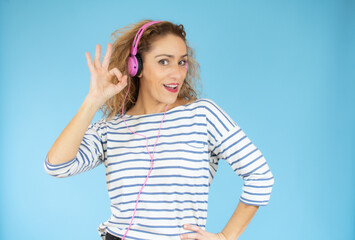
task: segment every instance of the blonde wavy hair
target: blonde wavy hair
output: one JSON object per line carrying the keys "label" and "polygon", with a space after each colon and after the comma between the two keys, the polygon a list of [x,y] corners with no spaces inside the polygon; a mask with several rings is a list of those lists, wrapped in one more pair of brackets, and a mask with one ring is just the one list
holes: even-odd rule
{"label": "blonde wavy hair", "polygon": [[[173,34],[182,38],[186,45],[188,57],[187,56],[188,68],[186,78],[178,94],[179,98],[184,98],[190,101],[197,100],[202,92],[202,85],[199,73],[200,66],[194,57],[194,52],[186,39],[186,33],[182,24],[178,25],[167,21],[156,23],[146,28],[142,36],[139,41],[137,52],[141,56],[150,51],[153,42],[169,34]],[[126,112],[135,105],[138,97],[139,85],[139,77],[130,77],[127,68],[127,61],[134,38],[138,30],[145,24],[153,20],[143,20],[135,24],[132,24],[114,31],[111,35],[111,37],[114,42],[112,45],[112,52],[108,69],[110,70],[116,67],[123,75],[127,75],[128,77],[127,81],[130,81],[130,89],[125,103],[124,104],[124,112]],[[122,105],[128,90],[129,82],[127,82],[127,85],[123,90],[106,101],[100,108],[105,118],[110,119],[114,118],[117,115],[122,113]],[[118,79],[115,77],[111,80],[114,84],[118,83]],[[195,86],[198,82],[200,90]]]}

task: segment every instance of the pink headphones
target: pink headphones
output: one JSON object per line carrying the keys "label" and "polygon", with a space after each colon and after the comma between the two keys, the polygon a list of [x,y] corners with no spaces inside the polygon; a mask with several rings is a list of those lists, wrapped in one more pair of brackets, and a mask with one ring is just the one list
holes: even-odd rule
{"label": "pink headphones", "polygon": [[[138,53],[137,55],[137,50],[139,42],[140,39],[143,34],[144,30],[148,27],[156,23],[163,22],[161,21],[152,21],[143,25],[138,31],[135,36],[130,52],[130,56],[128,57],[127,64],[128,71],[131,77],[134,77],[139,76],[142,70],[143,66],[143,61],[140,55]],[[188,64],[186,61],[186,70],[188,70]]]}

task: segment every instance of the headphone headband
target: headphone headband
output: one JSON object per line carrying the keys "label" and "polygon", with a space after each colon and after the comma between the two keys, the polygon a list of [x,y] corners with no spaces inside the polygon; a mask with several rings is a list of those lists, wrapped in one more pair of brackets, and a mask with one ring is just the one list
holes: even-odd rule
{"label": "headphone headband", "polygon": [[152,21],[150,22],[149,22],[143,25],[138,31],[135,36],[131,49],[130,53],[135,56],[137,53],[137,49],[139,42],[140,39],[143,34],[144,30],[148,27],[156,23],[161,22],[163,21]]}
{"label": "headphone headband", "polygon": [[128,57],[127,64],[128,71],[131,77],[135,77],[135,76],[139,75],[143,67],[143,62],[139,54],[137,56],[137,49],[139,42],[140,39],[143,34],[144,30],[148,27],[154,24],[163,21],[152,21],[145,24],[138,30],[136,34],[130,50],[130,56]]}

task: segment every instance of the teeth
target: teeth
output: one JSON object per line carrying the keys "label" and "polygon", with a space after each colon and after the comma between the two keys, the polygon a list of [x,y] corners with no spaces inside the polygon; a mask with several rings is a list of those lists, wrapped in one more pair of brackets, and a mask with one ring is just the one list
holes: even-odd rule
{"label": "teeth", "polygon": [[174,89],[178,86],[176,85],[170,85],[162,84],[165,86],[170,88],[174,88]]}

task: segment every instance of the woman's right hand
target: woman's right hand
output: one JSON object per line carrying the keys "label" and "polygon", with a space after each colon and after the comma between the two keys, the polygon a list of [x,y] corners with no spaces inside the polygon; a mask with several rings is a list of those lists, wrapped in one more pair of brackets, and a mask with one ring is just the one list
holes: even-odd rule
{"label": "woman's right hand", "polygon": [[[101,45],[97,44],[96,49],[94,61],[93,65],[91,57],[88,52],[85,52],[89,69],[91,74],[90,90],[88,96],[96,101],[101,105],[107,100],[113,96],[119,93],[127,84],[127,75],[122,76],[122,74],[116,67],[108,71],[109,62],[112,51],[112,45],[110,42],[107,47],[107,50],[101,65],[100,60]],[[119,82],[117,84],[113,84],[112,79],[116,76]]]}

